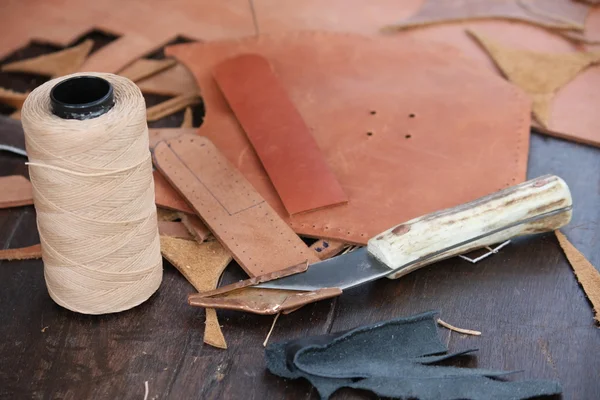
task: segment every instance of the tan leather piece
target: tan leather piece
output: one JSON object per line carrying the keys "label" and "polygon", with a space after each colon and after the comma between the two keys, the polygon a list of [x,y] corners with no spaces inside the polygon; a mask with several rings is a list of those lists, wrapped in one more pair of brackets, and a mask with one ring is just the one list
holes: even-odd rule
{"label": "tan leather piece", "polygon": [[[556,129],[551,122],[551,104],[555,93],[572,81],[587,68],[600,62],[600,51],[590,52],[548,53],[535,52],[507,47],[483,35],[471,31],[471,34],[489,54],[506,78],[525,90],[531,97],[533,101],[532,111],[542,129],[545,133],[552,134]],[[583,129],[554,135],[594,145],[600,146],[600,131],[593,126]],[[571,132],[578,132],[572,136]]]}
{"label": "tan leather piece", "polygon": [[215,79],[250,141],[287,211],[291,215],[341,204],[347,203],[348,199],[324,158],[309,129],[282,86],[265,58],[255,54],[245,54],[227,60],[217,65],[213,72]]}
{"label": "tan leather piece", "polygon": [[281,312],[285,314],[291,313],[305,305],[321,300],[335,297],[341,294],[342,290],[338,288],[326,288],[314,291],[299,291],[255,288],[254,285],[287,276],[304,272],[309,264],[299,264],[288,268],[227,285],[211,291],[188,295],[188,303],[193,306],[243,311],[266,315],[277,314]]}
{"label": "tan leather piece", "polygon": [[180,128],[193,128],[193,115],[192,110],[189,106],[185,109],[183,121],[180,126]]}
{"label": "tan leather piece", "polygon": [[542,53],[510,48],[502,45],[491,39],[474,31],[469,32],[476,39],[489,54],[498,67],[509,80],[519,86],[533,98],[532,111],[538,122],[547,128],[549,114],[550,103],[555,92],[572,80],[587,67],[600,61],[600,52]]}
{"label": "tan leather piece", "polygon": [[172,221],[164,221],[158,220],[158,228],[160,236],[166,236],[166,237],[182,239],[187,240],[194,240],[194,237],[188,229],[182,222]]}
{"label": "tan leather piece", "polygon": [[586,16],[589,11],[589,6],[578,4],[570,0],[505,0],[501,1],[477,0],[464,0],[459,3],[453,2],[441,2],[434,0],[425,0],[419,10],[409,18],[388,28],[403,30],[435,24],[480,19],[497,19],[514,20],[533,24],[548,28],[559,29],[578,29],[583,30]]}
{"label": "tan leather piece", "polygon": [[333,257],[340,253],[348,244],[340,241],[325,239],[320,239],[313,243],[309,248],[314,251],[317,257],[321,260],[325,260]]}
{"label": "tan leather piece", "polygon": [[[216,241],[199,244],[194,241],[189,241],[161,236],[161,252],[164,257],[179,270],[182,275],[191,283],[198,292],[203,292],[213,290],[217,287],[218,281],[222,273],[232,259],[231,255]],[[215,347],[226,349],[227,345],[219,324],[215,310],[207,309],[204,342]]]}
{"label": "tan leather piece", "polygon": [[179,217],[182,223],[196,241],[200,243],[205,241],[211,236],[211,232],[201,220],[198,216],[191,214],[187,214],[180,212]]}
{"label": "tan leather piece", "polygon": [[192,39],[212,40],[252,35],[255,31],[250,4],[247,0],[214,1],[210,0],[177,0],[166,2],[159,0],[105,0],[94,3],[76,0],[66,0],[61,2],[59,8],[54,2],[32,1],[3,2],[0,17],[0,25],[3,31],[3,36],[0,42],[0,59],[21,47],[25,46],[33,39],[43,38],[45,42],[65,46],[84,34],[94,29],[109,32],[121,37],[92,55],[82,67],[83,71],[110,72],[115,73],[132,62],[156,48],[180,35]]}
{"label": "tan leather piece", "polygon": [[10,176],[6,176],[0,177],[0,209],[29,205],[33,204],[33,195],[31,182],[23,176],[17,175]]}
{"label": "tan leather piece", "polygon": [[19,110],[15,110],[14,112],[10,114],[10,117],[14,119],[19,120],[21,119],[21,113],[20,108]]}
{"label": "tan leather piece", "polygon": [[34,245],[22,248],[4,249],[0,249],[0,261],[5,260],[20,260],[39,259],[42,257],[40,244]]}
{"label": "tan leather piece", "polygon": [[150,149],[154,148],[159,141],[165,140],[172,139],[184,134],[197,134],[197,128],[149,128],[149,139]]}
{"label": "tan leather piece", "polygon": [[592,304],[594,311],[594,317],[597,323],[600,323],[600,274],[596,268],[591,264],[579,250],[573,246],[563,233],[557,230],[555,233],[559,243],[573,269],[576,278],[583,288],[585,294]]}
{"label": "tan leather piece", "polygon": [[155,148],[153,154],[154,164],[179,193],[185,197],[196,213],[210,229],[215,236],[231,253],[240,266],[252,277],[275,271],[306,261],[311,263],[318,260],[302,241],[277,214],[244,177],[226,159],[207,138],[196,136],[182,136],[165,142],[160,142]]}
{"label": "tan leather piece", "polygon": [[126,77],[135,82],[151,76],[168,69],[176,65],[176,61],[172,59],[157,60],[140,58],[131,64],[120,71],[119,70],[119,75]]}
{"label": "tan leather piece", "polygon": [[9,106],[17,109],[21,108],[28,94],[29,93],[23,93],[17,92],[7,89],[0,87],[0,103],[5,104]]}
{"label": "tan leather piece", "polygon": [[[522,91],[462,57],[455,49],[434,43],[414,41],[405,36],[375,39],[355,35],[305,32],[248,38],[243,40],[190,44],[169,47],[165,50],[192,69],[202,90],[207,113],[199,133],[210,138],[234,166],[240,170],[262,196],[297,233],[312,237],[334,239],[348,243],[365,244],[369,238],[399,222],[466,202],[524,180],[527,162],[530,116],[529,101]],[[212,70],[219,62],[236,55],[252,52],[269,59],[280,81],[309,127],[318,145],[349,199],[349,204],[289,217],[245,135],[212,77]]]}
{"label": "tan leather piece", "polygon": [[94,42],[88,39],[76,46],[55,52],[35,57],[6,64],[2,66],[2,71],[11,72],[21,72],[52,77],[57,77],[70,74],[76,72],[81,66],[92,49]]}
{"label": "tan leather piece", "polygon": [[192,214],[194,213],[187,203],[172,187],[159,172],[153,170],[153,175],[155,191],[155,202],[157,206],[171,210],[179,211]]}
{"label": "tan leather piece", "polygon": [[179,63],[177,65],[164,71],[140,81],[136,83],[143,93],[171,96],[176,96],[190,91],[191,90],[196,90],[197,86],[196,82],[192,74],[186,67]]}
{"label": "tan leather piece", "polygon": [[189,106],[200,102],[200,98],[197,93],[186,93],[188,94],[183,94],[148,108],[147,111],[147,121],[155,121],[181,110]]}

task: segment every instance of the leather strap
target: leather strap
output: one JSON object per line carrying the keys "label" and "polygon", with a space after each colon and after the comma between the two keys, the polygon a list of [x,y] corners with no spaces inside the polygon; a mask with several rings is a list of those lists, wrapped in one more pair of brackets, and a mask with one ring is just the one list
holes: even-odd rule
{"label": "leather strap", "polygon": [[181,212],[193,214],[193,211],[185,201],[171,186],[159,172],[153,171],[154,184],[155,190],[155,203],[160,207],[172,210],[181,211]]}
{"label": "leather strap", "polygon": [[321,152],[308,127],[290,99],[265,58],[255,54],[245,54],[224,61],[215,68],[214,75],[216,81],[253,146],[287,211],[291,215],[339,204],[347,203],[347,197]]}
{"label": "leather strap", "polygon": [[156,166],[165,177],[189,203],[217,238],[232,254],[241,267],[252,277],[280,270],[295,264],[319,261],[315,255],[265,201],[239,171],[234,168],[207,138],[189,135],[159,143],[154,150],[154,162]]}

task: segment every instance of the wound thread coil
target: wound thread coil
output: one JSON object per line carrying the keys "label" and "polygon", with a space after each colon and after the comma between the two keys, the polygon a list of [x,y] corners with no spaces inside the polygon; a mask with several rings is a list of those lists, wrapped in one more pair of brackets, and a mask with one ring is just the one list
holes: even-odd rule
{"label": "wound thread coil", "polygon": [[[157,290],[162,279],[162,262],[157,224],[151,157],[149,149],[145,102],[138,87],[126,78],[111,74],[87,73],[70,75],[52,80],[35,89],[27,98],[22,109],[22,117],[41,244],[45,279],[50,296],[60,305],[68,309],[87,314],[103,314],[127,310],[145,301]],[[93,108],[93,113],[84,115],[85,119],[65,119],[74,117],[54,115],[55,108],[50,93],[57,84],[85,77],[104,79],[113,88],[114,106]],[[89,99],[90,93],[83,93],[78,97],[66,97],[68,107],[70,99]],[[85,85],[75,89],[85,90]]]}

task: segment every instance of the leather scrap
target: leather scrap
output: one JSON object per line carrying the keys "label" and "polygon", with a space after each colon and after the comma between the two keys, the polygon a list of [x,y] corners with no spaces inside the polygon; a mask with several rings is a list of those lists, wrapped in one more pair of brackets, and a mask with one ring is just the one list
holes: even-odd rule
{"label": "leather scrap", "polygon": [[[325,238],[356,244],[366,244],[367,240],[395,223],[466,202],[524,180],[527,164],[530,118],[529,100],[522,91],[462,56],[456,49],[430,41],[417,41],[407,36],[371,38],[351,34],[296,32],[230,41],[185,44],[167,47],[166,52],[188,66],[196,76],[206,107],[206,118],[197,132],[209,138],[296,233],[310,237]],[[245,134],[213,79],[212,71],[221,61],[245,53],[260,54],[271,62],[275,73],[308,126],[327,162],[350,200],[348,204],[291,216],[286,211]]]}
{"label": "leather scrap", "polygon": [[[161,236],[161,253],[171,264],[175,266],[186,279],[200,292],[216,289],[220,276],[233,257],[216,241],[199,244],[197,242]],[[215,310],[207,309],[204,342],[215,347],[226,349],[227,345],[219,324]]]}
{"label": "leather scrap", "polygon": [[193,128],[193,116],[192,109],[188,106],[185,110],[183,120],[180,126],[180,128]]}
{"label": "leather scrap", "polygon": [[20,72],[52,77],[57,77],[67,75],[76,72],[83,64],[86,58],[92,49],[94,44],[93,40],[88,39],[77,45],[63,50],[27,59],[4,64],[1,68],[2,71],[9,72]]}
{"label": "leather scrap", "polygon": [[196,241],[200,243],[208,239],[211,235],[210,231],[198,216],[190,214],[186,214],[181,212],[178,214],[181,222],[184,226],[189,232]]}
{"label": "leather scrap", "polygon": [[159,220],[158,225],[159,235],[168,237],[173,238],[188,240],[195,240],[194,238],[188,229],[182,222],[174,221],[169,221]]}
{"label": "leather scrap", "polygon": [[164,71],[142,80],[136,83],[143,93],[171,96],[177,96],[188,92],[192,89],[197,90],[197,84],[192,74],[186,67],[179,63],[178,62],[175,66]]}
{"label": "leather scrap", "polygon": [[581,252],[574,247],[562,232],[556,230],[555,234],[562,249],[571,266],[578,281],[581,285],[586,296],[591,303],[593,308],[595,321],[600,324],[600,274],[596,268],[589,262]]}
{"label": "leather scrap", "polygon": [[231,253],[240,266],[252,277],[275,271],[303,262],[311,263],[318,260],[302,241],[265,201],[239,171],[235,169],[208,139],[194,135],[181,137],[160,143],[154,148],[153,157],[155,166],[182,196],[186,198],[198,216],[200,216],[215,236]]}
{"label": "leather scrap", "polygon": [[313,243],[309,248],[314,251],[317,257],[321,260],[325,260],[333,257],[340,253],[348,244],[340,241],[325,239],[320,239]]}
{"label": "leather scrap", "polygon": [[151,76],[168,69],[176,65],[176,61],[172,59],[165,59],[159,60],[140,58],[119,72],[119,75],[126,77],[134,82],[138,81]]}
{"label": "leather scrap", "polygon": [[181,110],[189,106],[200,102],[200,98],[197,93],[186,93],[188,94],[183,94],[148,108],[147,111],[147,121],[155,121]]}
{"label": "leather scrap", "polygon": [[508,0],[500,1],[478,0],[464,0],[459,3],[446,1],[425,0],[418,12],[399,23],[387,27],[386,30],[404,30],[444,23],[483,19],[500,19],[520,21],[552,29],[563,30],[584,29],[585,19],[591,7],[582,4],[578,4],[570,0]]}
{"label": "leather scrap", "polygon": [[[549,135],[553,131],[551,117],[551,103],[555,93],[574,79],[579,74],[591,65],[596,64],[600,61],[600,52],[542,53],[506,47],[480,34],[469,32],[473,37],[480,43],[494,61],[506,78],[520,87],[531,96],[533,102],[532,111],[537,121],[543,128],[547,128]],[[589,132],[578,132],[578,134],[564,133],[566,137],[589,144],[600,145],[600,130],[590,128]]]}
{"label": "leather scrap", "polygon": [[21,108],[28,94],[29,93],[24,93],[18,92],[0,87],[0,103],[5,104],[9,106],[17,109]]}
{"label": "leather scrap", "polygon": [[443,399],[488,399],[492,398],[525,399],[539,396],[560,394],[563,390],[558,382],[538,380],[520,381],[504,381],[496,379],[516,372],[436,365],[437,363],[477,351],[473,349],[448,354],[448,348],[440,340],[434,316],[437,312],[427,312],[418,315],[379,322],[347,331],[297,339],[269,345],[265,352],[267,367],[271,373],[287,379],[306,378],[317,390],[322,399],[327,399],[339,389],[346,387],[370,391],[381,397],[402,399],[415,398],[424,400]]}
{"label": "leather scrap", "polygon": [[286,209],[290,215],[347,203],[348,199],[324,158],[308,127],[281,85],[268,62],[265,58],[255,54],[245,54],[227,60],[217,65],[213,72],[216,81],[249,139]]}
{"label": "leather scrap", "polygon": [[39,244],[34,245],[22,248],[2,249],[0,251],[0,261],[5,260],[19,260],[40,259],[42,256],[41,245]]}
{"label": "leather scrap", "polygon": [[0,150],[8,151],[20,155],[25,156],[27,155],[25,145],[24,133],[21,122],[12,118],[0,115]]}
{"label": "leather scrap", "polygon": [[94,29],[111,33],[119,38],[100,49],[88,58],[80,70],[117,73],[121,69],[179,36],[197,40],[211,40],[251,35],[255,33],[251,7],[247,0],[229,0],[225,2],[216,2],[212,0],[203,0],[168,2],[160,0],[132,0],[124,3],[120,0],[105,0],[96,3],[69,1],[59,7],[51,2],[36,2],[34,7],[30,1],[4,2],[0,16],[0,25],[3,29],[3,36],[0,42],[0,59],[4,58],[12,52],[27,45],[32,40],[43,38],[45,42],[63,47]]}
{"label": "leather scrap", "polygon": [[0,209],[16,207],[33,204],[33,192],[31,182],[23,176],[17,175],[10,176],[6,176],[0,177]]}
{"label": "leather scrap", "polygon": [[171,210],[184,212],[185,213],[193,214],[194,212],[183,198],[173,188],[158,171],[153,171],[153,176],[155,192],[155,202],[157,206]]}
{"label": "leather scrap", "polygon": [[175,138],[184,134],[197,134],[197,128],[149,128],[149,139],[150,149],[153,149],[157,143],[161,141]]}

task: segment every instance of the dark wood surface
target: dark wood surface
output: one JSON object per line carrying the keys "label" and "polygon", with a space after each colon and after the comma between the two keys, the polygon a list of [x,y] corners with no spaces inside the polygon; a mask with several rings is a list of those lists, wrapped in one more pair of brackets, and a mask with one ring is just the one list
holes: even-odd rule
{"label": "dark wood surface", "polygon": [[[0,399],[144,399],[144,381],[149,385],[149,399],[317,399],[317,394],[305,381],[286,381],[271,375],[265,369],[262,344],[273,318],[233,312],[219,312],[229,350],[219,350],[203,344],[204,310],[187,306],[185,297],[194,290],[176,270],[165,262],[164,280],[160,289],[149,301],[130,311],[108,316],[85,316],[60,308],[50,298],[45,288],[42,261],[0,262]],[[565,399],[600,399],[600,331],[594,324],[591,308],[553,235],[548,234],[516,241],[494,256],[476,265],[455,258],[427,267],[397,281],[382,280],[348,291],[341,297],[308,306],[290,315],[280,316],[270,341],[278,341],[352,328],[361,325],[433,309],[440,310],[443,319],[457,326],[483,331],[480,337],[460,335],[441,328],[440,333],[452,351],[475,347],[480,349],[476,356],[463,358],[452,365],[524,371],[510,379],[553,379],[562,383]],[[600,266],[600,150],[533,134],[529,167],[529,177],[554,173],[564,178],[572,189],[575,207],[573,222],[563,231],[596,267]],[[24,247],[38,242],[33,206],[0,211],[0,247],[5,248]],[[0,152],[0,175],[27,174],[23,158]],[[225,284],[244,277],[240,268],[230,267],[223,278]],[[368,394],[344,390],[333,398],[369,398]],[[179,116],[165,124],[173,125]]]}

